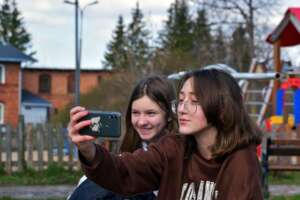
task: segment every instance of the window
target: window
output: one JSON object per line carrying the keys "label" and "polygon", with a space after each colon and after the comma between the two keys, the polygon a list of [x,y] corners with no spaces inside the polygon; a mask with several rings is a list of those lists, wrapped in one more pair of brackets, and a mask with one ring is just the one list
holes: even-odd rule
{"label": "window", "polygon": [[48,74],[41,74],[39,77],[39,93],[50,93],[51,91],[51,76]]}
{"label": "window", "polygon": [[67,89],[68,93],[74,93],[75,89],[75,87],[74,74],[70,74],[69,76],[68,74],[67,83]]}
{"label": "window", "polygon": [[0,65],[0,84],[4,84],[5,82],[5,69],[4,65]]}
{"label": "window", "polygon": [[25,106],[26,111],[27,110],[31,110],[33,108],[30,106]]}
{"label": "window", "polygon": [[4,123],[4,104],[2,103],[0,103],[0,124]]}
{"label": "window", "polygon": [[99,75],[97,78],[97,82],[99,86],[102,80],[102,76]]}

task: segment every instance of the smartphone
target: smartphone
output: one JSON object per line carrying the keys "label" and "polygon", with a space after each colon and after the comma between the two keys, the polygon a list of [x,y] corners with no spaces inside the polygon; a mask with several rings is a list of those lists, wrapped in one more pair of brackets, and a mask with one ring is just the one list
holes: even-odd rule
{"label": "smartphone", "polygon": [[91,125],[90,125],[79,130],[80,135],[89,135],[97,137],[120,137],[121,135],[121,113],[117,112],[98,111],[92,110],[88,110],[88,114],[79,120],[80,121],[86,120],[90,120],[92,121]]}

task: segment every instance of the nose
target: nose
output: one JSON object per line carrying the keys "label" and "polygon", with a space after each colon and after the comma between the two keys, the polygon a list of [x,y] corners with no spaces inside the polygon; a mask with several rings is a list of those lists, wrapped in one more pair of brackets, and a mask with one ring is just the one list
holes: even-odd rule
{"label": "nose", "polygon": [[137,120],[137,124],[138,126],[142,126],[148,124],[148,121],[145,116],[140,116]]}
{"label": "nose", "polygon": [[177,107],[178,113],[182,113],[186,112],[186,105],[185,107],[186,102],[181,102],[183,103],[178,104],[178,109]]}

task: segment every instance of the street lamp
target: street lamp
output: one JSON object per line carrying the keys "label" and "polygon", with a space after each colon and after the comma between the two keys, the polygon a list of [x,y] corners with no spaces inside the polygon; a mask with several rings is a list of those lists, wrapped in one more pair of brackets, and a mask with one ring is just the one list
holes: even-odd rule
{"label": "street lamp", "polygon": [[64,3],[69,4],[71,4],[75,6],[75,69],[75,102],[74,100],[75,105],[79,105],[80,103],[80,72],[81,54],[81,36],[80,39],[80,45],[79,42],[78,24],[78,19],[79,9],[80,9],[81,19],[81,28],[82,30],[82,26],[83,12],[86,7],[93,5],[98,3],[98,1],[96,0],[88,4],[81,9],[79,7],[79,3],[78,0],[74,0],[74,2],[68,0],[64,0]]}
{"label": "street lamp", "polygon": [[83,31],[83,20],[84,12],[86,8],[93,5],[98,4],[98,0],[96,0],[87,4],[81,9],[80,10],[80,27],[79,42],[79,62],[81,66],[82,56],[82,47],[83,49],[82,45]]}

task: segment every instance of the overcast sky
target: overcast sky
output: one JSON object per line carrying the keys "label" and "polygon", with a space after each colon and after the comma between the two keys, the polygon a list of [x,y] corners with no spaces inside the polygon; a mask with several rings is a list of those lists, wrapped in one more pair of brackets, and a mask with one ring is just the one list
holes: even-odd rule
{"label": "overcast sky", "polygon": [[[75,15],[73,5],[63,3],[63,0],[17,0],[19,10],[24,18],[25,25],[28,31],[32,36],[33,50],[37,51],[35,57],[39,61],[34,65],[50,67],[74,67],[75,61],[74,29]],[[103,57],[107,43],[111,40],[112,34],[117,22],[118,16],[123,15],[126,25],[130,22],[132,9],[136,4],[136,0],[99,0],[98,4],[88,7],[84,10],[83,29],[83,37],[82,64],[83,68],[98,68],[102,66]],[[161,29],[163,22],[167,17],[167,10],[173,0],[139,0],[140,6],[144,14],[146,22],[152,33],[155,33]],[[280,15],[274,18],[274,27],[281,19],[288,6],[300,7],[300,0],[285,0],[284,6],[281,7]],[[95,0],[79,0],[81,8]],[[299,48],[292,50],[293,57],[295,57],[295,52],[299,52]],[[299,64],[298,60],[294,63]]]}

